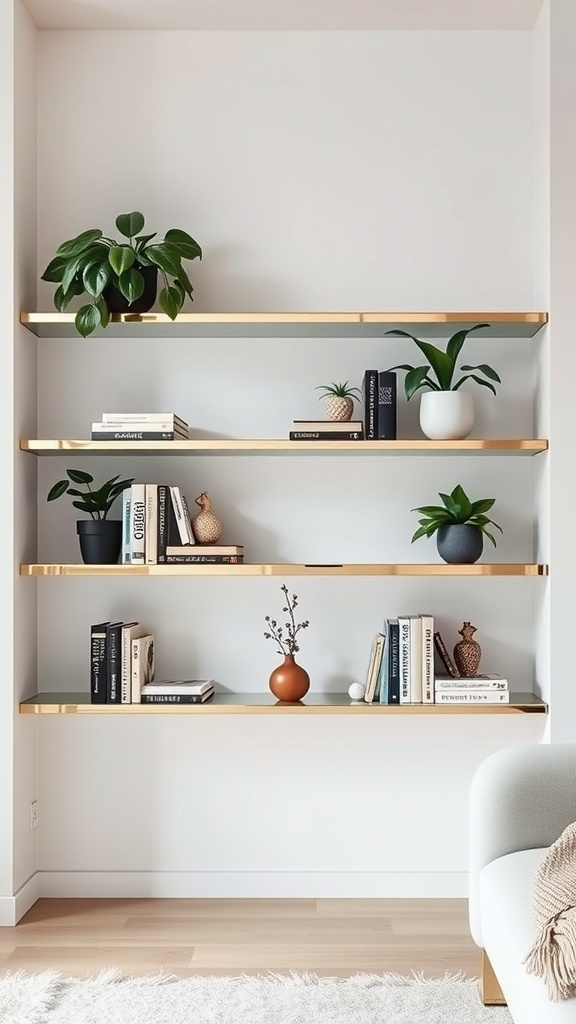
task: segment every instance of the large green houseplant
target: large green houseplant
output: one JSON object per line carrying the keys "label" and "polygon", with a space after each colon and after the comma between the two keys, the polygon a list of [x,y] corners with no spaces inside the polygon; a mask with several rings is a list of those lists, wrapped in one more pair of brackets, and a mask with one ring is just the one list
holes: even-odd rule
{"label": "large green houseplant", "polygon": [[117,216],[115,224],[123,240],[106,237],[100,229],[90,229],[61,244],[42,275],[42,280],[59,284],[53,297],[57,311],[64,311],[74,298],[86,294],[91,301],[81,306],[75,314],[75,326],[80,335],[86,338],[100,326],[107,327],[112,312],[144,312],[152,307],[156,299],[157,275],[161,275],[163,286],[158,294],[158,301],[162,309],[171,319],[175,319],[187,296],[192,300],[192,285],[182,263],[183,259],[191,260],[202,257],[201,247],[187,232],[176,228],[169,229],[162,240],[154,241],[156,233],[142,234],[146,220],[140,212],[136,211]]}
{"label": "large green houseplant", "polygon": [[496,541],[489,527],[494,527],[502,533],[502,528],[485,514],[493,508],[496,499],[488,498],[471,501],[460,484],[450,494],[438,493],[443,505],[417,507],[411,510],[420,513],[419,526],[412,538],[413,542],[424,536],[429,538],[436,534],[438,554],[448,563],[475,563],[482,553],[484,535],[496,546]]}
{"label": "large green houseplant", "polygon": [[384,333],[409,338],[415,342],[427,361],[423,365],[397,364],[392,370],[405,369],[405,393],[408,401],[421,389],[430,389],[422,397],[420,407],[420,425],[424,434],[431,439],[464,439],[471,433],[474,421],[474,409],[472,395],[468,392],[459,392],[462,385],[469,381],[486,388],[496,394],[495,383],[501,383],[498,373],[486,363],[476,365],[464,364],[457,370],[457,361],[465,341],[470,333],[490,327],[488,323],[480,323],[470,328],[459,330],[448,340],[445,351],[430,343],[421,340],[406,331],[394,329]]}

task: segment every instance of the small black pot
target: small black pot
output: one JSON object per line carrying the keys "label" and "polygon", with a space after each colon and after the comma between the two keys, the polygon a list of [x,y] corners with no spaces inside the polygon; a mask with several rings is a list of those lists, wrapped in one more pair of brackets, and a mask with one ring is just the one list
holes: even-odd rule
{"label": "small black pot", "polygon": [[102,294],[111,313],[141,313],[149,311],[156,301],[157,289],[157,279],[158,271],[156,266],[134,266],[141,273],[144,279],[144,290],[141,296],[131,304],[114,284],[107,285]]}
{"label": "small black pot", "polygon": [[77,530],[82,558],[85,564],[117,564],[120,555],[122,536],[122,522],[114,520],[89,520],[76,521]]}
{"label": "small black pot", "polygon": [[437,549],[440,556],[445,562],[452,564],[471,564],[477,561],[483,552],[483,537],[482,532],[478,527],[462,524],[454,524],[440,527],[437,533]]}

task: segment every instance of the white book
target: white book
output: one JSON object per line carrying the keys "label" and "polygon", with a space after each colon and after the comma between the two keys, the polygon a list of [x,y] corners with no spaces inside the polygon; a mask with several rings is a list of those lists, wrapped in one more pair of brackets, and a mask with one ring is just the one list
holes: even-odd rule
{"label": "white book", "polygon": [[132,641],[131,674],[131,703],[140,703],[142,687],[151,682],[155,675],[155,639],[153,634],[148,633],[140,637],[136,637]]}
{"label": "white book", "polygon": [[145,483],[132,483],[131,488],[130,527],[130,542],[131,546],[130,559],[132,564],[145,564],[145,556],[146,516]]}
{"label": "white book", "polygon": [[131,560],[131,487],[126,487],[122,493],[122,531],[121,564],[129,564]]}
{"label": "white book", "polygon": [[400,680],[400,704],[407,704],[411,703],[411,666],[410,643],[410,618],[407,616],[398,616],[399,632],[399,658]]}
{"label": "white book", "polygon": [[434,668],[434,619],[432,615],[428,614],[421,614],[422,632],[422,702],[427,704],[434,703],[434,687],[435,683]]}
{"label": "white book", "polygon": [[172,504],[177,525],[182,545],[190,545],[195,543],[195,539],[191,529],[188,530],[186,514],[183,505],[181,492],[179,486],[170,486],[170,492]]}
{"label": "white book", "polygon": [[509,685],[508,680],[499,675],[480,675],[475,677],[462,677],[458,679],[454,679],[451,677],[436,677],[435,682],[435,690],[452,691],[455,689],[467,690],[471,689],[486,690],[509,690]]}
{"label": "white book", "polygon": [[108,421],[92,422],[91,427],[92,432],[110,432],[114,431],[119,432],[145,432],[149,431],[156,432],[171,432],[188,435],[186,430],[182,427],[172,421],[125,421]]}
{"label": "white book", "polygon": [[477,689],[453,689],[436,691],[436,703],[441,704],[504,704],[510,702],[510,691],[494,690],[490,691]]}
{"label": "white book", "polygon": [[155,680],[147,684],[142,687],[142,693],[147,693],[176,694],[181,693],[202,694],[214,688],[214,680],[208,679],[206,680]]}
{"label": "white book", "polygon": [[145,537],[145,560],[146,564],[157,564],[158,544],[158,485],[154,483],[145,483],[146,514]]}
{"label": "white book", "polygon": [[187,426],[186,421],[173,412],[111,412],[107,413],[103,412],[101,418],[102,423],[124,422],[129,423],[139,422],[146,423],[155,423],[163,422],[178,423]]}
{"label": "white book", "polygon": [[380,675],[380,671],[384,647],[385,638],[382,633],[378,633],[373,640],[373,658],[371,650],[371,656],[364,699],[368,704],[373,702]]}
{"label": "white book", "polygon": [[422,640],[422,620],[420,615],[410,615],[410,662],[411,688],[410,703],[418,704],[423,702],[423,663]]}
{"label": "white book", "polygon": [[137,622],[124,623],[121,629],[120,644],[121,667],[120,674],[121,703],[131,703],[132,681],[132,641],[137,637],[143,636],[147,634],[148,630]]}

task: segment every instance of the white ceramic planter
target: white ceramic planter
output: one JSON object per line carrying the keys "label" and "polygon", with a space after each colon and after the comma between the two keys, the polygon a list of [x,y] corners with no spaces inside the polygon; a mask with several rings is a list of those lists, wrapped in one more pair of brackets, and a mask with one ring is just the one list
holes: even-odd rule
{"label": "white ceramic planter", "polygon": [[473,396],[469,392],[455,391],[430,391],[422,394],[420,402],[420,426],[425,436],[434,440],[454,440],[467,438],[471,432],[474,424],[474,411]]}

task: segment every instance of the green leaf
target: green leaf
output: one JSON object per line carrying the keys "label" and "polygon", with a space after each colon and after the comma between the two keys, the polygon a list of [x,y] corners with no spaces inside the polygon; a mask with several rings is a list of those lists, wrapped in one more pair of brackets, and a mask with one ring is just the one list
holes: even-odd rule
{"label": "green leaf", "polygon": [[135,252],[130,246],[122,245],[115,245],[110,248],[107,255],[111,267],[115,274],[120,278],[132,265],[135,259]]}
{"label": "green leaf", "polygon": [[68,476],[73,483],[88,485],[92,483],[94,479],[92,475],[84,471],[73,469],[69,469],[67,472]]}
{"label": "green leaf", "polygon": [[192,296],[193,290],[192,285],[188,276],[183,266],[180,265],[178,274],[176,279],[180,284],[185,292],[189,297],[192,301]]}
{"label": "green leaf", "polygon": [[109,283],[112,277],[112,269],[105,254],[101,260],[92,262],[85,267],[82,276],[84,288],[92,297],[98,298]]}
{"label": "green leaf", "polygon": [[482,533],[489,538],[495,548],[496,546],[496,541],[494,537],[488,530],[483,527],[480,527]]}
{"label": "green leaf", "polygon": [[454,365],[461,350],[465,340],[470,330],[462,330],[455,333],[448,342],[446,349],[446,353]]}
{"label": "green leaf", "polygon": [[66,241],[59,246],[56,251],[57,256],[61,256],[69,259],[77,256],[88,249],[98,238],[102,237],[102,231],[98,229],[90,229],[83,232],[71,240]]}
{"label": "green leaf", "polygon": [[100,313],[101,321],[101,325],[103,328],[107,327],[110,321],[110,312],[108,308],[107,304],[103,296],[99,296],[96,301],[96,304]]}
{"label": "green leaf", "polygon": [[429,367],[426,365],[416,367],[408,371],[405,378],[405,391],[408,402],[414,394],[423,384],[428,372]]}
{"label": "green leaf", "polygon": [[418,347],[428,360],[430,365],[436,376],[441,390],[450,390],[451,385],[454,372],[454,364],[447,354],[430,343],[421,341],[414,339]]}
{"label": "green leaf", "polygon": [[65,267],[66,267],[67,261],[64,257],[55,257],[50,262],[41,276],[41,280],[49,282],[57,283],[61,282]]}
{"label": "green leaf", "polygon": [[94,518],[93,512],[94,510],[84,501],[73,501],[72,503],[74,507],[84,512],[87,512],[91,514],[92,518]]}
{"label": "green leaf", "polygon": [[494,385],[490,382],[483,379],[479,377],[474,374],[471,374],[470,377],[472,379],[478,384],[487,388],[496,396],[496,391]]}
{"label": "green leaf", "polygon": [[157,236],[157,232],[149,234],[145,235],[140,235],[133,240],[136,242],[136,250],[138,254],[143,250],[147,243]]}
{"label": "green leaf", "polygon": [[[64,291],[61,285],[56,289],[53,299],[55,308],[60,312],[64,311],[70,302],[77,294],[76,279],[71,282],[68,292]],[[84,291],[83,286],[79,290]]]}
{"label": "green leaf", "polygon": [[202,259],[202,250],[198,243],[187,233],[179,229],[169,229],[165,235],[165,241],[175,248],[181,257],[192,260],[196,258]]}
{"label": "green leaf", "polygon": [[120,215],[116,218],[115,223],[120,233],[126,237],[132,238],[141,232],[145,223],[145,218],[139,211]]}
{"label": "green leaf", "polygon": [[446,513],[444,507],[440,506],[424,506],[419,508],[411,509],[411,511],[418,512],[429,517],[438,515]]}
{"label": "green leaf", "polygon": [[428,536],[429,534],[428,527],[422,526],[416,530],[412,537],[411,542],[412,543],[418,539],[424,536]]}
{"label": "green leaf", "polygon": [[181,296],[181,292],[174,287],[165,287],[160,292],[158,296],[159,303],[163,311],[174,321],[182,305]]}
{"label": "green leaf", "polygon": [[472,516],[489,511],[493,506],[495,502],[495,499],[484,499],[473,502],[471,505],[471,514]]}
{"label": "green leaf", "polygon": [[130,304],[135,301],[142,295],[145,286],[143,277],[141,273],[133,267],[129,269],[118,278],[118,288]]}
{"label": "green leaf", "polygon": [[53,485],[49,492],[47,496],[47,501],[51,501],[55,500],[60,497],[67,492],[69,481],[67,480],[60,480]]}
{"label": "green leaf", "polygon": [[89,336],[101,324],[101,314],[98,306],[94,304],[81,306],[75,317],[75,323],[76,329],[81,336],[85,338]]}
{"label": "green leaf", "polygon": [[146,250],[146,254],[151,261],[161,269],[172,276],[180,279],[180,265],[178,260],[160,244],[150,245]]}
{"label": "green leaf", "polygon": [[469,371],[478,370],[497,383],[501,383],[501,379],[495,370],[487,364],[480,364],[477,366],[466,365],[459,368],[463,371]]}
{"label": "green leaf", "polygon": [[457,485],[451,493],[450,497],[459,506],[459,521],[465,523],[469,518],[471,514],[471,503],[461,485]]}
{"label": "green leaf", "polygon": [[447,510],[452,518],[458,519],[461,511],[459,503],[455,500],[453,496],[448,494],[440,493],[440,496]]}

